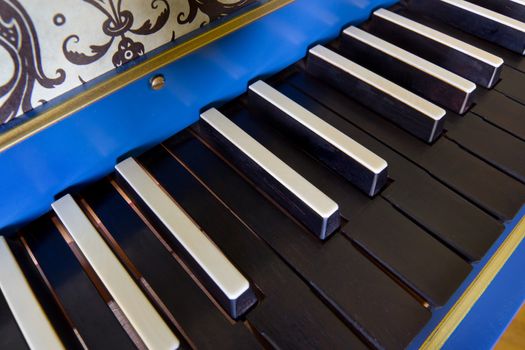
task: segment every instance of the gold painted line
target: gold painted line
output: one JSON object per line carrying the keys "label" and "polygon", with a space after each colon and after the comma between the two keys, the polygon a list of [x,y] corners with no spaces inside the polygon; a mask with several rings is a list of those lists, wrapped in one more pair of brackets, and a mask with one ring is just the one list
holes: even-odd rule
{"label": "gold painted line", "polygon": [[83,108],[103,98],[125,86],[139,79],[144,77],[176,60],[193,52],[200,48],[213,42],[294,1],[295,0],[271,0],[254,9],[234,17],[230,20],[174,47],[160,53],[145,61],[94,86],[88,90],[78,94],[60,104],[45,111],[24,123],[0,135],[0,153],[64,119]]}
{"label": "gold painted line", "polygon": [[449,311],[420,347],[421,350],[440,349],[444,344],[488,287],[498,273],[525,237],[525,217],[524,215],[513,230],[496,251],[484,267]]}

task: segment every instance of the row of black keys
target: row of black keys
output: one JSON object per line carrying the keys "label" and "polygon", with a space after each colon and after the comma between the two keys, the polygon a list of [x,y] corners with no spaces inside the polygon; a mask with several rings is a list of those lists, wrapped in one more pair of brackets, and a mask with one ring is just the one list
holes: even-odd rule
{"label": "row of black keys", "polygon": [[[342,230],[324,244],[317,240],[225,163],[190,132],[185,132],[141,157],[140,161],[183,207],[259,290],[259,304],[246,315],[246,324],[229,320],[196,285],[155,236],[118,193],[114,185],[105,181],[80,194],[136,268],[164,304],[163,311],[187,346],[203,347],[212,346],[250,347],[257,343],[279,347],[346,347],[350,344],[394,348],[405,347],[430,317],[429,307],[443,305],[470,271],[469,263],[479,260],[502,231],[501,220],[511,219],[525,199],[521,174],[507,170],[519,164],[523,143],[516,129],[506,128],[505,123],[513,124],[525,107],[497,91],[489,91],[464,118],[449,113],[445,135],[432,145],[427,145],[349,99],[342,93],[305,75],[299,65],[275,79],[278,89],[388,161],[391,183],[374,199],[369,198],[319,162],[300,144],[259,116],[256,110],[247,111],[240,100],[223,109],[225,114],[261,143],[338,203],[345,223]],[[100,296],[52,224],[45,218],[23,231],[22,235],[62,305],[62,311],[56,310],[55,322],[64,322],[61,335],[72,344],[79,342],[71,332],[71,324],[75,325],[84,342],[91,347],[125,344],[127,338]],[[512,108],[512,113],[503,115],[488,102],[492,99],[504,104],[497,107]],[[501,84],[507,81],[505,68],[502,82],[495,87],[512,96]],[[36,272],[29,261],[25,266],[28,276]],[[483,147],[489,138],[500,147]],[[18,256],[22,262],[26,254],[21,247]],[[35,276],[33,287],[38,288],[40,279]],[[38,295],[45,299],[46,292],[44,287]],[[515,80],[523,79],[519,73],[514,73]],[[52,311],[54,302],[45,304]],[[69,319],[59,316],[64,310]]]}
{"label": "row of black keys", "polygon": [[[423,306],[426,293],[444,303],[470,270],[469,266],[408,218],[415,214],[418,223],[429,230],[432,224],[443,226],[440,232],[452,234],[456,231],[464,250],[477,250],[480,257],[501,231],[501,225],[438,182],[415,165],[383,146],[381,154],[388,159],[391,168],[398,163],[397,172],[390,172],[393,181],[379,197],[371,200],[304,152],[275,129],[252,117],[237,105],[225,113],[294,168],[337,201],[349,222],[343,232],[322,244],[266,199],[187,131],[165,144],[169,151],[160,146],[139,158],[145,166],[258,288],[263,296],[246,318],[265,340],[280,347],[316,344],[320,346],[340,338],[340,347],[349,339],[341,335],[349,333],[326,307],[306,287],[278,256],[282,257],[345,322],[368,341],[378,346],[399,347],[406,345],[428,319],[430,312]],[[234,328],[205,296],[184,272],[111,184],[104,181],[81,195],[171,312],[194,346],[214,345],[221,334],[235,346],[240,346],[242,337],[232,335],[233,329],[246,329],[239,323]],[[106,325],[92,300],[103,303],[62,239],[47,218],[23,231],[23,236],[62,302],[86,343],[106,345],[113,339],[120,344],[119,333]],[[326,118],[351,130],[351,125],[286,83],[280,89]],[[293,326],[312,331],[304,344],[294,335]],[[354,137],[368,146],[380,143],[354,129]],[[415,298],[398,286],[396,282],[419,295]],[[391,268],[390,277],[374,264]],[[289,80],[298,82],[311,81],[298,75]],[[226,335],[214,329],[220,325],[227,329]],[[418,197],[426,188],[429,197]],[[94,326],[98,327],[86,332],[82,327]],[[199,310],[199,305],[207,305],[207,311]],[[242,225],[230,210],[248,226]],[[208,314],[212,325],[205,325]],[[200,299],[190,303],[189,296]],[[99,321],[89,322],[88,315]],[[110,332],[106,337],[100,327]],[[462,221],[468,226],[459,230]],[[254,233],[269,244],[261,242]],[[434,203],[427,198],[438,198]],[[431,217],[425,221],[425,212]],[[187,280],[183,289],[181,280]]]}

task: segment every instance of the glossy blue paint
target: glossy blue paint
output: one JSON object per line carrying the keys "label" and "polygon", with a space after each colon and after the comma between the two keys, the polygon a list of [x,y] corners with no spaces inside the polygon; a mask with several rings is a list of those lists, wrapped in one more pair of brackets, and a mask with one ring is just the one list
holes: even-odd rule
{"label": "glossy blue paint", "polygon": [[[336,37],[343,26],[364,21],[373,9],[395,3],[391,0],[296,0],[294,3],[152,74],[164,74],[167,86],[158,92],[148,88],[149,76],[138,81],[0,154],[0,230],[7,232],[10,227],[48,211],[55,196],[71,186],[88,182],[104,175],[112,170],[116,160],[127,154],[134,154],[161,141],[197,120],[200,110],[205,106],[227,100],[244,92],[249,81],[273,74],[304,56],[309,46]],[[495,341],[525,295],[525,288],[523,280],[518,284],[511,279],[525,265],[525,248],[523,243],[510,261],[446,345],[448,349],[486,348]],[[424,340],[484,264],[487,258],[475,267],[473,273],[447,305],[436,312],[427,326],[413,342],[411,348],[416,349]],[[511,229],[514,222],[509,224],[507,234]],[[519,214],[525,216],[525,209]]]}
{"label": "glossy blue paint", "polygon": [[[447,350],[464,349],[490,349],[499,338],[506,327],[525,299],[525,280],[523,276],[523,268],[525,264],[525,242],[524,240],[511,256],[508,261],[470,311],[446,342],[442,348]],[[418,349],[475,278],[522,218],[525,218],[525,205],[514,218],[505,224],[505,230],[482,260],[476,264],[467,278],[444,306],[434,311],[431,319],[410,345],[409,349],[414,350]]]}
{"label": "glossy blue paint", "polygon": [[204,48],[156,72],[164,74],[167,84],[165,88],[159,91],[149,90],[147,77],[136,82],[0,154],[0,228],[6,229],[45,212],[56,195],[71,186],[97,178],[111,171],[117,159],[123,155],[159,142],[197,120],[201,107],[229,99],[244,92],[248,82],[257,77],[268,75],[280,70],[304,56],[311,43],[327,40],[336,36],[345,24],[358,23],[366,19],[372,10],[382,5],[387,6],[397,2],[390,0],[296,0],[295,2]]}
{"label": "glossy blue paint", "polygon": [[[443,350],[451,350],[460,349],[469,350],[490,349],[494,346],[509,324],[514,316],[525,302],[525,280],[524,276],[525,258],[525,241],[522,241],[514,253],[497,275],[491,284],[445,344]],[[520,213],[525,217],[525,209]]]}

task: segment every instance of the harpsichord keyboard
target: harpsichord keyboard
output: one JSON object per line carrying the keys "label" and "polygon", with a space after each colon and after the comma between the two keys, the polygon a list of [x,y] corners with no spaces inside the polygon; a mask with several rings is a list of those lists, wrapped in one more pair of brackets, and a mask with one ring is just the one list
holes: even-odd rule
{"label": "harpsichord keyboard", "polygon": [[50,212],[9,237],[0,239],[0,348],[174,349],[179,348],[216,349],[314,349],[406,348],[435,312],[447,302],[502,233],[506,222],[514,217],[525,202],[525,59],[525,5],[517,1],[420,0],[375,11],[365,24],[346,27],[335,41],[312,46],[305,58],[276,75],[250,83],[246,93],[229,102],[203,110],[199,122],[138,156],[124,155],[110,176],[59,195]]}

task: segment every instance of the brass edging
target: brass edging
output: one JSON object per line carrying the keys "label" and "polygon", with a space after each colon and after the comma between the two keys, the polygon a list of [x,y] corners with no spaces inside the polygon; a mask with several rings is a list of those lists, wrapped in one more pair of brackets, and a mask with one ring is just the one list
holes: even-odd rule
{"label": "brass edging", "polygon": [[525,216],[524,216],[496,251],[487,263],[449,311],[420,347],[421,350],[429,350],[440,349],[488,287],[495,277],[525,237]]}
{"label": "brass edging", "polygon": [[295,0],[270,0],[251,10],[234,17],[224,23],[161,53],[96,85],[89,89],[74,96],[60,104],[45,111],[24,123],[0,135],[0,153],[19,143],[33,135],[64,119],[83,108],[99,100],[121,88],[131,83],[204,46],[209,44],[242,27],[294,1]]}

